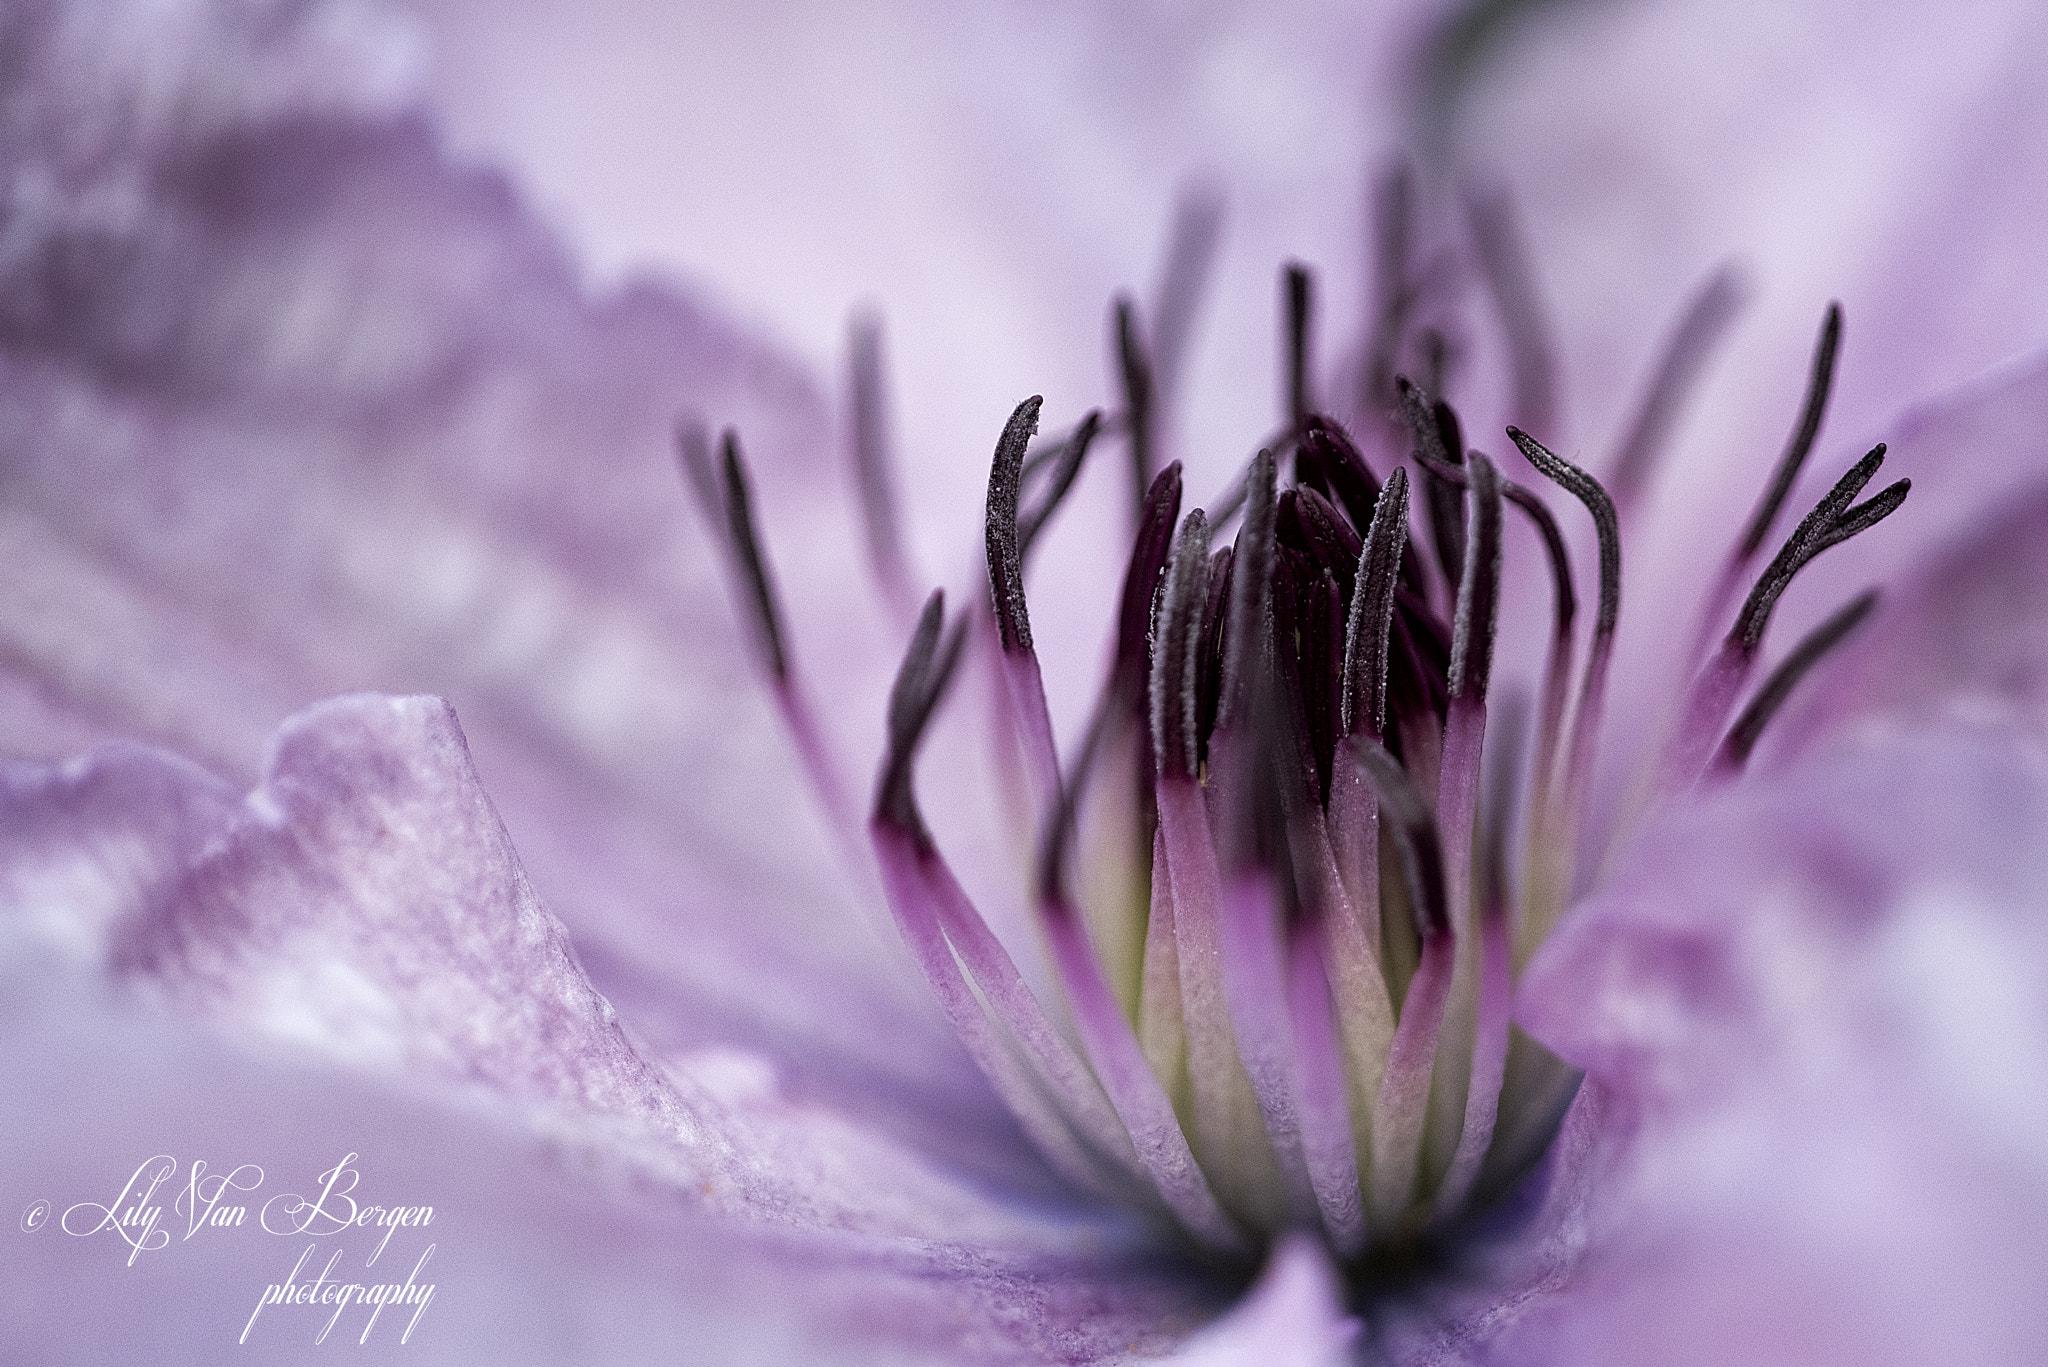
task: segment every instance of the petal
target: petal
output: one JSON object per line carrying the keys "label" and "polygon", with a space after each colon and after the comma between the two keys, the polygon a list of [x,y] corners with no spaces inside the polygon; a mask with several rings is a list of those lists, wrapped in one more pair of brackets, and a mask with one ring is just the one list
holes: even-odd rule
{"label": "petal", "polygon": [[1592,1249],[1573,1281],[1502,1343],[1515,1361],[1998,1362],[2036,1360],[2045,1345],[2029,1288],[2048,1270],[2048,1155],[2040,1141],[2048,1104],[2048,936],[2038,915],[2041,870],[2048,865],[2048,758],[2007,730],[1905,729],[1876,722],[1774,777],[1738,786],[1661,822],[1636,845],[1608,889],[1568,920],[1532,967],[1522,998],[1527,1026],[1618,1094],[1623,1136],[1586,1212]]}
{"label": "petal", "polygon": [[1736,6],[1655,2],[1595,10],[1556,10],[1518,25],[1490,62],[1469,67],[1457,92],[1455,143],[1466,161],[1510,178],[1525,211],[1537,261],[1544,261],[1575,421],[1567,440],[1613,440],[1679,303],[1716,263],[1735,253],[1755,289],[1738,349],[1715,368],[1680,456],[1696,461],[1686,485],[1729,472],[1733,503],[1745,505],[1792,422],[1814,325],[1829,297],[1845,302],[1849,329],[1832,430],[1862,434],[1907,396],[1956,385],[2041,341],[2048,277],[2028,248],[2039,213],[2040,130],[2048,113],[2030,58],[2043,40],[2042,15],[2023,3],[1974,5],[1966,15],[1917,0],[1858,6],[1825,0],[1767,16]]}
{"label": "petal", "polygon": [[[560,928],[531,892],[444,702],[357,697],[323,705],[286,726],[263,784],[237,805],[222,803],[219,782],[166,758],[126,750],[10,787],[10,830],[53,832],[60,816],[78,838],[24,838],[7,851],[6,976],[25,985],[6,1031],[10,1102],[8,1198],[85,1200],[167,1145],[222,1172],[245,1160],[309,1184],[351,1150],[391,1193],[406,1185],[449,1208],[446,1284],[462,1325],[513,1295],[502,1360],[557,1359],[561,1335],[628,1345],[691,1332],[766,1327],[765,1360],[816,1354],[982,1361],[1051,1351],[1088,1361],[1204,1314],[1214,1289],[1147,1261],[1123,1227],[1064,1205],[1022,1165],[997,1165],[1013,1136],[973,1132],[972,1112],[951,1119],[982,1152],[975,1172],[881,1132],[788,1084],[771,1062],[736,1048],[655,1055],[628,1035],[581,972]],[[278,1241],[201,1258],[165,1256],[150,1293],[179,1307],[161,1331],[118,1314],[92,1332],[132,1334],[176,1360],[211,1360],[186,1338],[281,1277],[291,1264]],[[32,1275],[54,1293],[17,1312],[21,1341],[59,1345],[78,1331],[68,1307],[130,1272],[107,1240],[73,1243]],[[585,1326],[609,1277],[628,1294],[653,1278],[666,1288]],[[88,889],[68,930],[69,957],[54,957],[35,923],[61,921],[70,888]],[[496,1241],[481,1262],[463,1260],[456,1231],[465,1225]],[[94,922],[112,926],[99,955],[77,956]],[[109,991],[101,961],[141,993]],[[9,1260],[37,1252],[10,1242]]]}
{"label": "petal", "polygon": [[1210,5],[1194,13],[1135,5],[954,7],[902,0],[850,15],[828,6],[690,11],[626,0],[596,6],[525,0],[513,11],[446,0],[418,4],[436,48],[435,87],[461,145],[484,150],[565,219],[581,251],[607,271],[656,267],[710,280],[772,317],[813,357],[836,356],[849,304],[876,295],[902,360],[904,425],[935,547],[950,548],[976,504],[975,471],[954,466],[955,451],[983,449],[1021,396],[1045,393],[1049,417],[1067,422],[1107,395],[1107,304],[1114,289],[1147,287],[1177,190],[1191,175],[1214,178],[1230,202],[1218,289],[1189,392],[1197,397],[1177,430],[1199,462],[1203,498],[1280,418],[1277,270],[1290,254],[1327,267],[1345,282],[1325,306],[1326,334],[1347,335],[1355,312],[1360,163],[1387,143],[1405,85],[1395,68],[1422,5]]}
{"label": "petal", "polygon": [[32,6],[8,17],[7,238],[0,252],[0,571],[12,587],[0,609],[0,718],[9,752],[50,758],[111,735],[137,735],[249,780],[277,723],[317,698],[364,687],[440,693],[459,704],[536,880],[582,935],[595,967],[635,979],[676,1040],[743,1042],[864,1088],[880,1073],[939,1112],[977,1085],[889,940],[870,932],[749,660],[711,540],[692,519],[674,467],[673,423],[685,406],[744,427],[768,540],[790,601],[800,661],[821,669],[843,759],[876,754],[888,668],[902,639],[850,565],[858,545],[821,398],[801,370],[693,298],[641,285],[594,293],[498,178],[448,157],[404,76],[406,35],[348,5],[180,5]]}
{"label": "petal", "polygon": [[1276,1248],[1255,1287],[1227,1317],[1202,1331],[1165,1361],[1176,1367],[1232,1367],[1236,1364],[1271,1364],[1275,1367],[1339,1367],[1353,1360],[1350,1349],[1359,1332],[1358,1322],[1344,1311],[1335,1273],[1321,1244],[1299,1235]]}

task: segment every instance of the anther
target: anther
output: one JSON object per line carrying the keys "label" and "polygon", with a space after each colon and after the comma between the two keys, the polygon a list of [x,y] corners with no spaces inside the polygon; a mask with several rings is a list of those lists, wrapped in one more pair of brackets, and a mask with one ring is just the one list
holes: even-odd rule
{"label": "anther", "polygon": [[1468,465],[1471,497],[1465,541],[1466,553],[1458,588],[1448,682],[1451,697],[1484,699],[1489,684],[1503,559],[1500,480],[1490,460],[1475,450]]}
{"label": "anther", "polygon": [[1376,737],[1385,734],[1390,633],[1393,625],[1396,583],[1406,536],[1408,496],[1406,472],[1397,467],[1390,475],[1376,504],[1362,548],[1347,626],[1340,698],[1342,728],[1347,735],[1365,733]]}
{"label": "anther", "polygon": [[921,850],[930,847],[930,838],[915,801],[913,783],[914,757],[933,712],[948,686],[964,644],[964,633],[956,629],[942,646],[943,590],[935,590],[926,602],[892,686],[888,706],[886,751],[877,786],[873,819],[910,835]]}
{"label": "anther", "polygon": [[[1531,490],[1501,476],[1498,480],[1502,498],[1522,511],[1530,520],[1542,539],[1554,581],[1555,633],[1559,638],[1568,637],[1577,607],[1568,551],[1559,526],[1545,502]],[[1434,464],[1429,457],[1418,453],[1418,459],[1429,473],[1464,488],[1468,483],[1466,467]]]}
{"label": "anther", "polygon": [[1909,481],[1899,481],[1861,505],[1851,505],[1882,464],[1886,449],[1881,442],[1852,467],[1796,528],[1758,580],[1731,629],[1728,639],[1752,656],[1759,647],[1774,606],[1799,570],[1824,550],[1876,524],[1902,504],[1910,487]]}
{"label": "anther", "polygon": [[1248,477],[1246,505],[1234,555],[1227,642],[1217,724],[1228,725],[1236,717],[1263,650],[1264,627],[1275,560],[1275,527],[1277,511],[1276,462],[1270,450],[1260,452]]}
{"label": "anther", "polygon": [[1297,519],[1311,550],[1326,569],[1334,575],[1347,601],[1354,587],[1356,570],[1363,545],[1359,533],[1323,496],[1312,489],[1298,487],[1294,492]]}
{"label": "anther", "polygon": [[1565,459],[1558,457],[1518,427],[1508,427],[1507,434],[1533,466],[1579,501],[1594,519],[1599,551],[1600,594],[1595,629],[1595,642],[1611,638],[1618,618],[1621,570],[1619,524],[1613,501],[1597,479]]}
{"label": "anther", "polygon": [[1209,597],[1208,525],[1199,508],[1186,516],[1174,541],[1171,558],[1159,598],[1152,638],[1150,690],[1151,730],[1155,765],[1160,773],[1174,777],[1191,777],[1200,770],[1198,688],[1202,619]]}
{"label": "anther", "polygon": [[1397,376],[1394,383],[1413,438],[1413,457],[1424,470],[1423,490],[1428,524],[1444,581],[1454,592],[1464,563],[1464,493],[1459,483],[1434,471],[1462,463],[1462,452],[1453,453],[1444,446],[1442,429],[1427,395],[1404,377]]}
{"label": "anther", "polygon": [[1017,405],[997,445],[991,469],[985,525],[985,542],[994,608],[1002,646],[1007,651],[1031,652],[1032,642],[1023,584],[1018,521],[1020,486],[1024,456],[1037,426],[1043,398],[1035,396]]}
{"label": "anther", "polygon": [[1044,488],[1030,509],[1019,514],[1019,560],[1027,559],[1035,542],[1070,490],[1101,427],[1103,416],[1100,410],[1091,410],[1061,448]]}
{"label": "anther", "polygon": [[1841,304],[1831,301],[1824,316],[1811,365],[1807,389],[1798,422],[1746,530],[1738,544],[1736,562],[1748,561],[1762,545],[1814,444],[1823,419],[1836,370],[1843,325]]}

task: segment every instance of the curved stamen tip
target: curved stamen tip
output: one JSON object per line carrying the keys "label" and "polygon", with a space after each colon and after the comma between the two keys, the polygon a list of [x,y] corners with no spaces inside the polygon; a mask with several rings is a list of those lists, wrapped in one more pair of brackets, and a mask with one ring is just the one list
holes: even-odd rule
{"label": "curved stamen tip", "polygon": [[1759,578],[1727,636],[1731,646],[1752,657],[1759,650],[1773,608],[1798,572],[1822,552],[1877,525],[1902,505],[1910,491],[1910,480],[1899,480],[1860,504],[1852,502],[1881,466],[1888,448],[1880,442],[1837,481],[1831,490],[1800,523]]}
{"label": "curved stamen tip", "polygon": [[1584,470],[1551,452],[1519,427],[1509,426],[1505,433],[1538,471],[1582,503],[1594,520],[1599,550],[1600,592],[1595,631],[1596,639],[1611,637],[1617,624],[1621,573],[1619,523],[1614,503],[1599,481]]}
{"label": "curved stamen tip", "polygon": [[1019,504],[1023,465],[1031,437],[1037,431],[1043,396],[1033,396],[1016,406],[996,447],[990,476],[985,527],[986,550],[994,610],[1004,650],[1031,652],[1032,640],[1024,593],[1019,532]]}

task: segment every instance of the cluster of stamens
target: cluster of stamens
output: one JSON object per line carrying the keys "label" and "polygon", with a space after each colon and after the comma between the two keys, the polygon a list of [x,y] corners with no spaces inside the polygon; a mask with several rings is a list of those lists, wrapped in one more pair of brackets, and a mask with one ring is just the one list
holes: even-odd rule
{"label": "cluster of stamens", "polygon": [[[924,605],[896,681],[868,835],[898,927],[964,1043],[1050,1161],[1080,1186],[1159,1217],[1213,1255],[1249,1255],[1282,1230],[1309,1229],[1357,1266],[1417,1245],[1514,1187],[1546,1148],[1578,1080],[1509,1021],[1516,975],[1589,877],[1576,857],[1620,605],[1621,515],[1601,482],[1513,426],[1506,433],[1529,467],[1584,507],[1598,545],[1597,606],[1584,649],[1567,539],[1543,497],[1465,441],[1457,412],[1439,396],[1389,374],[1372,446],[1408,458],[1379,472],[1344,425],[1309,408],[1306,272],[1286,276],[1289,414],[1221,500],[1184,513],[1181,465],[1152,469],[1153,381],[1130,306],[1115,313],[1123,412],[1089,417],[1034,449],[1042,401],[1020,403],[995,447],[984,531],[991,597],[948,618],[937,592]],[[1695,679],[1645,787],[1660,801],[1735,774],[1792,685],[1870,612],[1875,594],[1860,596],[1790,652],[1733,723],[1775,604],[1800,567],[1898,508],[1906,482],[1856,502],[1884,457],[1880,445],[1839,480],[1752,581],[1752,566],[1814,442],[1834,370],[1841,321],[1830,308],[1796,431],[1754,516],[1706,598],[1703,621],[1726,621],[1743,582],[1754,584],[1717,647],[1703,634]],[[951,871],[918,810],[912,767],[927,726],[965,658],[987,659],[997,680],[995,719],[1035,823],[1031,899],[1058,1000],[1041,1001]],[[1126,438],[1140,496],[1107,684],[1071,763],[1056,748],[1024,590],[1025,560],[1099,436]],[[791,668],[733,440],[719,469],[700,433],[685,440],[686,463],[741,576],[776,693],[830,804],[837,789]],[[1509,506],[1537,532],[1554,607],[1530,725],[1518,693],[1491,698]],[[1077,880],[1085,851],[1135,878]]]}

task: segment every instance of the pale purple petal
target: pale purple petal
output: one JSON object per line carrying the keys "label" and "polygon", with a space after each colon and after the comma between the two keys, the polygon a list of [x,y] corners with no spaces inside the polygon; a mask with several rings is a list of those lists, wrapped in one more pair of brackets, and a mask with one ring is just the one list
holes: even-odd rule
{"label": "pale purple petal", "polygon": [[438,692],[460,707],[536,881],[581,935],[584,952],[676,1042],[733,1041],[791,1060],[858,1097],[893,1091],[930,1116],[961,1104],[998,1117],[880,924],[878,899],[848,880],[747,652],[711,536],[692,516],[673,465],[673,422],[685,407],[744,427],[768,544],[790,600],[799,663],[824,679],[833,743],[857,784],[878,744],[883,692],[900,634],[862,580],[852,504],[822,398],[802,371],[699,302],[639,284],[594,291],[496,175],[456,164],[418,102],[407,35],[349,5],[224,7],[194,4],[18,7],[6,20],[11,56],[0,104],[12,206],[0,264],[0,575],[0,699],[12,753],[55,758],[112,735],[139,735],[247,781],[278,722],[315,699],[360,688]]}
{"label": "pale purple petal", "polygon": [[[833,1355],[1005,1361],[1048,1354],[1087,1361],[1203,1315],[1212,1291],[1145,1260],[1128,1229],[1033,1190],[1027,1173],[972,1172],[852,1122],[783,1077],[773,1061],[736,1046],[654,1054],[627,1035],[528,886],[445,702],[364,697],[327,703],[286,726],[261,787],[231,804],[218,781],[174,761],[124,748],[60,771],[11,773],[7,874],[7,973],[25,985],[9,1027],[13,1095],[41,1098],[10,1121],[9,1208],[24,1208],[47,1187],[91,1195],[173,1140],[212,1162],[267,1161],[310,1180],[351,1150],[420,1187],[441,1186],[456,1219],[503,1243],[482,1266],[451,1259],[446,1289],[469,1302],[450,1334],[503,1295],[522,1298],[494,1360],[555,1359],[559,1342],[644,1343],[695,1321],[772,1323],[761,1360],[805,1360],[801,1341],[830,1342]],[[122,1322],[181,1361],[224,1351],[187,1340],[212,1322],[195,1308],[262,1292],[253,1255],[238,1246],[225,1260],[174,1263],[148,1294],[192,1299],[195,1309],[158,1340],[136,1319]],[[78,1297],[129,1272],[116,1255],[85,1263],[69,1241],[33,1277],[67,1289],[18,1312],[19,1341],[66,1344]],[[708,1273],[587,1326],[609,1278],[630,1296],[653,1272],[715,1265]],[[90,1336],[67,1341],[89,1357],[116,1353]],[[47,924],[73,903],[85,914],[52,935]],[[38,1248],[9,1242],[25,1276]],[[243,1138],[261,1158],[214,1153]]]}
{"label": "pale purple petal", "polygon": [[2048,866],[2048,765],[2037,748],[2000,729],[1910,731],[1876,722],[1774,778],[1731,789],[1660,824],[1638,844],[1609,888],[1567,922],[1533,967],[1521,1000],[1527,1026],[1619,1095],[1628,1124],[1585,1209],[1593,1241],[1582,1271],[1502,1344],[1502,1359],[1520,1362],[2028,1362],[2048,1347],[2032,1299],[2048,1267],[2048,1178],[2038,1138],[2048,1118],[2048,931],[2039,915],[2041,869]]}

